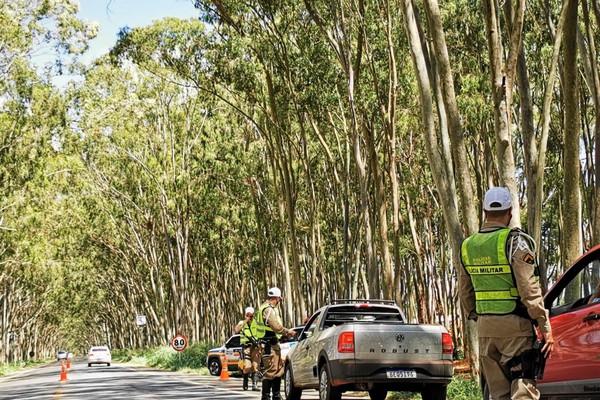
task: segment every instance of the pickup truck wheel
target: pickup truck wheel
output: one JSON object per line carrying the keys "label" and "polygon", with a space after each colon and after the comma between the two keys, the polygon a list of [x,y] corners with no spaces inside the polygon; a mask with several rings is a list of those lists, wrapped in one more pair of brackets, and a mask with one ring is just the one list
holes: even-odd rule
{"label": "pickup truck wheel", "polygon": [[322,365],[319,375],[319,400],[341,400],[341,391],[331,385],[331,379],[330,374],[326,365]]}
{"label": "pickup truck wheel", "polygon": [[219,376],[221,371],[221,364],[218,358],[210,358],[208,364],[208,368],[211,375],[215,376]]}
{"label": "pickup truck wheel", "polygon": [[429,385],[424,389],[422,390],[421,394],[423,400],[445,400],[447,392],[447,385],[442,385],[439,384],[435,385]]}
{"label": "pickup truck wheel", "polygon": [[302,389],[295,387],[293,381],[291,368],[289,364],[285,367],[284,378],[284,389],[286,397],[286,400],[301,400]]}
{"label": "pickup truck wheel", "polygon": [[377,387],[375,387],[370,390],[369,391],[369,395],[371,400],[385,400],[387,396],[388,391],[384,389]]}

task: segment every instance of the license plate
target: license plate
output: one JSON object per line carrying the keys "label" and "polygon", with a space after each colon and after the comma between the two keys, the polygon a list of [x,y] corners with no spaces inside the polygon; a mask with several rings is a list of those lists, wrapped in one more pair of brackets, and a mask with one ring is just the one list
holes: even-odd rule
{"label": "license plate", "polygon": [[417,376],[416,371],[412,369],[406,369],[402,370],[387,370],[386,372],[387,378],[397,379],[412,378],[416,378]]}

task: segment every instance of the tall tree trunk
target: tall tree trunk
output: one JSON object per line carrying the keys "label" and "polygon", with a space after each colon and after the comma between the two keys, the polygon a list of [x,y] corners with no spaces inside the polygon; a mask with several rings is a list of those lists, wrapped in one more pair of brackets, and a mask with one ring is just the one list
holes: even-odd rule
{"label": "tall tree trunk", "polygon": [[[579,86],[577,60],[577,35],[578,13],[578,0],[566,0],[568,9],[565,23],[564,44],[564,66],[563,89],[565,106],[564,125],[564,145],[563,149],[564,155],[564,175],[568,178],[564,180],[564,214],[564,226],[562,240],[563,245],[564,265],[571,265],[581,254],[582,250],[580,189],[579,134],[580,126],[579,103]],[[578,292],[568,294],[578,296]]]}
{"label": "tall tree trunk", "polygon": [[[512,145],[511,126],[512,122],[511,113],[513,88],[518,55],[521,44],[521,36],[524,17],[525,4],[524,0],[517,0],[517,6],[512,19],[507,63],[503,62],[503,47],[501,41],[501,32],[495,0],[483,0],[483,9],[487,30],[488,44],[494,104],[494,115],[496,139],[496,154],[499,170],[499,184],[505,186],[510,190],[513,204],[513,218],[511,222],[513,226],[520,226],[520,207],[516,179],[516,170]],[[504,18],[511,19],[511,15],[507,14]]]}
{"label": "tall tree trunk", "polygon": [[393,280],[391,285],[388,281],[385,285],[393,287],[390,299],[394,299],[399,305],[401,296],[402,296],[399,285],[401,263],[400,252],[400,208],[399,197],[400,199],[397,171],[397,162],[396,147],[397,143],[396,130],[396,116],[398,92],[398,74],[395,50],[393,38],[394,36],[392,8],[389,1],[385,0],[385,7],[386,12],[385,16],[389,73],[388,77],[389,90],[387,106],[385,110],[384,122],[387,135],[386,146],[385,146],[388,157],[388,170],[392,203],[392,238],[393,248],[392,252],[393,266],[392,274]]}
{"label": "tall tree trunk", "polygon": [[[593,148],[597,151],[594,151],[593,167],[592,202],[591,216],[592,234],[590,248],[600,243],[600,150],[600,117],[600,80],[597,62],[597,52],[595,46],[595,42],[593,28],[589,16],[589,8],[587,0],[583,0],[582,3],[585,28],[586,28],[586,41],[588,44],[588,53],[581,55],[589,61],[585,65],[589,65],[590,73],[588,80],[588,87],[590,87],[595,110],[594,131],[593,137],[594,141]],[[596,23],[600,22],[600,19],[596,18]],[[596,0],[593,5],[597,5]]]}
{"label": "tall tree trunk", "polygon": [[468,235],[477,231],[479,227],[479,220],[476,210],[477,209],[473,194],[473,184],[466,152],[466,147],[462,131],[454,87],[454,84],[442,21],[437,0],[426,0],[425,4],[430,23],[433,47],[435,52],[436,65],[440,80],[442,98],[448,121],[448,130],[451,140],[451,149],[454,162],[454,174],[457,178],[458,195],[460,200],[460,207],[464,220],[464,225]]}
{"label": "tall tree trunk", "polygon": [[[432,175],[439,193],[442,206],[442,211],[451,246],[455,270],[462,268],[460,260],[460,246],[463,236],[456,203],[456,193],[452,192],[451,187],[448,183],[453,177],[451,171],[447,171],[441,157],[438,153],[438,141],[435,129],[433,106],[432,84],[430,78],[431,74],[427,67],[427,54],[425,54],[417,16],[411,0],[404,0],[402,7],[407,35],[409,39],[414,68],[417,78],[421,103],[421,113],[427,156],[431,167]],[[477,336],[473,324],[467,324],[469,335],[470,362],[475,376],[479,374],[478,367]],[[450,91],[445,95],[451,110],[454,107],[450,98]],[[452,129],[460,129],[453,118]],[[448,77],[444,76],[445,85],[449,85]],[[439,49],[440,55],[443,60],[443,50]],[[443,89],[449,91],[449,86]]]}
{"label": "tall tree trunk", "polygon": [[[443,103],[448,119],[448,128],[451,140],[451,149],[456,169],[452,175],[457,177],[458,193],[460,200],[460,207],[464,220],[464,225],[467,236],[477,231],[479,227],[479,220],[473,194],[473,185],[469,165],[466,154],[466,146],[463,139],[452,74],[440,12],[437,0],[425,0],[425,6],[432,34],[432,40],[441,89]],[[466,353],[470,364],[473,377],[477,377],[479,373],[479,362],[478,337],[475,323],[463,317],[463,323],[465,327],[466,341]],[[458,233],[461,234],[455,238],[458,245],[454,244],[452,253],[455,271],[462,267],[460,263],[460,244],[464,237],[460,226],[449,227],[448,231],[451,238]]]}
{"label": "tall tree trunk", "polygon": [[[550,131],[550,125],[552,101],[558,68],[560,52],[568,7],[568,3],[564,2],[555,35],[550,69],[544,93],[542,110],[541,135],[539,139],[538,156],[536,160],[530,159],[532,164],[528,169],[533,176],[527,178],[532,180],[533,186],[535,190],[533,197],[528,197],[529,208],[528,211],[528,226],[536,243],[538,244],[538,252],[539,260],[544,260],[541,242],[542,216],[544,192],[544,179],[546,160],[547,145]],[[543,285],[547,283],[547,277],[545,272],[541,281],[543,290],[548,289]],[[546,265],[541,265],[541,269],[540,273],[547,270]]]}

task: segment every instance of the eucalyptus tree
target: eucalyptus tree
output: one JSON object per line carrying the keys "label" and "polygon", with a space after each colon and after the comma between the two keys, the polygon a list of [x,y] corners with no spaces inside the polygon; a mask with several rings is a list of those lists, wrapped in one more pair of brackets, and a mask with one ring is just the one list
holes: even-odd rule
{"label": "eucalyptus tree", "polygon": [[[264,140],[272,176],[267,178],[274,183],[271,201],[275,201],[273,209],[280,209],[279,215],[270,216],[275,222],[281,221],[287,233],[283,238],[272,238],[284,256],[276,259],[274,265],[280,265],[284,273],[280,278],[290,279],[292,295],[298,299],[296,314],[306,315],[307,310],[303,300],[308,292],[310,309],[318,306],[327,292],[319,289],[324,286],[331,287],[330,293],[336,293],[340,284],[350,290],[349,280],[336,279],[338,273],[330,263],[343,263],[346,278],[351,275],[346,265],[354,258],[350,254],[357,246],[350,237],[351,221],[352,216],[349,211],[353,196],[348,181],[340,176],[349,174],[347,157],[349,153],[345,137],[335,136],[345,123],[335,109],[331,111],[330,102],[336,107],[338,86],[340,79],[332,65],[331,57],[309,20],[302,16],[299,9],[291,3],[282,3],[276,7],[272,5],[255,5],[257,7],[221,9],[220,13],[235,12],[235,15],[220,15],[223,21],[232,21],[230,25],[220,26],[217,31],[232,48],[241,42],[248,50],[242,54],[261,68],[261,75],[253,78],[254,86],[243,86],[224,75],[223,84],[236,88],[245,99],[243,105],[257,111],[246,115],[258,116],[252,122]],[[335,171],[334,177],[328,177],[323,181],[331,183],[330,188],[320,186],[317,178],[328,169]],[[334,207],[340,211],[331,216],[327,214],[329,196],[333,198]],[[334,252],[328,251],[322,241],[332,234]],[[300,240],[298,227],[308,227],[308,233]],[[323,161],[315,162],[317,154],[327,154]],[[332,231],[320,231],[323,224],[330,226]],[[343,249],[341,257],[335,257],[337,249]],[[321,273],[328,267],[332,275]],[[305,192],[298,189],[303,186],[309,189]],[[254,179],[259,187],[265,184]],[[332,122],[340,125],[331,127]]]}
{"label": "eucalyptus tree", "polygon": [[[278,40],[279,29],[283,32],[279,37],[290,37],[294,19],[286,16],[295,9],[288,4],[277,7],[260,3],[247,9],[221,4],[207,12],[218,17],[223,23],[248,35],[244,29],[245,15],[252,15],[251,22],[265,13],[261,25],[249,31],[276,43],[272,48],[287,49],[288,53],[277,54],[267,59],[273,64],[280,58],[288,59],[276,70],[283,71],[293,68],[289,51],[296,48],[309,55],[307,59],[296,59],[300,62],[315,67],[310,48],[297,46],[303,36],[311,36],[313,45],[328,51],[329,64],[322,64],[325,68],[312,70],[312,77],[297,73],[280,75],[292,77],[288,81],[310,93],[313,84],[320,84],[318,71],[328,78],[318,88],[322,90],[333,86],[332,103],[301,104],[301,109],[309,119],[311,130],[325,150],[326,159],[333,161],[329,143],[332,139],[351,147],[350,155],[354,158],[354,166],[344,161],[343,190],[352,201],[352,193],[347,190],[355,185],[355,178],[348,173],[357,174],[360,198],[358,226],[350,225],[349,203],[345,200],[340,209],[344,210],[344,255],[347,243],[354,243],[353,237],[360,241],[353,256],[341,258],[344,266],[348,259],[355,263],[352,269],[345,268],[347,289],[354,298],[362,290],[378,298],[380,294],[403,301],[415,300],[400,295],[397,284],[412,276],[410,268],[402,268],[400,261],[400,235],[413,236],[407,225],[400,234],[400,204],[398,193],[398,176],[395,152],[397,148],[395,136],[398,83],[396,68],[397,49],[395,20],[390,7],[387,14],[378,14],[375,7],[364,8],[364,16],[348,2],[326,5],[318,4],[304,4],[312,19],[296,18],[303,25],[294,32],[294,40],[289,43]],[[392,268],[390,253],[388,221],[390,221],[389,198],[392,198],[393,217],[396,267]],[[363,265],[367,267],[369,281],[360,288]],[[301,91],[296,91],[279,102],[292,100],[304,95]],[[295,120],[301,132],[306,131],[301,113]],[[261,49],[258,58],[266,58],[271,49]],[[422,302],[418,311],[424,315],[428,313]],[[340,176],[335,174],[334,182],[338,183]],[[260,32],[262,26],[273,27]],[[383,70],[382,65],[395,66]],[[265,83],[269,87],[269,75]],[[335,172],[339,168],[332,164]],[[416,269],[420,275],[423,269]]]}
{"label": "eucalyptus tree", "polygon": [[[107,253],[106,260],[95,267],[117,269],[105,274],[104,290],[130,288],[139,295],[138,302],[129,303],[121,295],[112,302],[125,306],[120,312],[129,316],[132,322],[137,311],[142,310],[147,314],[153,328],[152,334],[157,342],[167,341],[179,327],[184,309],[180,299],[186,299],[188,258],[187,221],[181,221],[180,198],[172,189],[179,172],[169,168],[179,162],[176,145],[180,148],[182,144],[173,136],[185,133],[180,130],[168,130],[172,122],[168,103],[180,104],[179,92],[166,83],[143,77],[136,79],[133,71],[116,68],[105,62],[87,73],[85,86],[79,94],[84,112],[79,125],[86,136],[86,144],[82,152],[94,191],[95,207],[101,220],[92,226],[100,225],[113,235],[107,236],[95,230],[88,233],[92,242]],[[115,305],[108,304],[104,313],[110,315],[109,307],[119,309]]]}
{"label": "eucalyptus tree", "polygon": [[[506,33],[500,24],[501,17],[495,1],[491,0],[484,0],[483,5],[483,12],[487,30],[490,67],[490,76],[492,81],[494,109],[494,122],[496,137],[496,157],[498,161],[498,183],[509,188],[513,202],[513,224],[520,225],[520,204],[517,200],[517,182],[512,135],[512,110],[514,87],[516,78],[517,62],[522,42],[522,35],[526,1],[517,0],[512,8],[512,1],[506,2],[504,18]],[[503,43],[503,33],[508,39],[506,44]],[[505,47],[507,48],[505,56]]]}
{"label": "eucalyptus tree", "polygon": [[[355,3],[341,1],[322,4],[304,1],[304,4],[312,19],[327,40],[338,61],[340,70],[348,85],[344,88],[347,99],[344,112],[349,123],[345,134],[352,145],[353,155],[360,188],[360,211],[365,247],[365,256],[364,261],[370,284],[365,288],[367,296],[393,298],[396,290],[387,282],[395,282],[389,251],[387,225],[387,194],[383,189],[383,172],[377,158],[375,147],[376,140],[375,135],[381,121],[377,121],[376,125],[362,112],[367,110],[365,100],[369,90],[362,88],[366,75],[374,72],[374,48],[368,47],[372,39],[369,34],[370,29],[378,27],[366,21],[367,4],[362,1]],[[392,86],[387,93],[390,97],[388,102],[383,101],[373,104],[377,110],[395,110],[396,89]],[[370,176],[378,194],[370,199],[369,178]],[[393,48],[387,47],[386,52],[388,62],[394,63]],[[393,128],[388,119],[388,133],[393,135]],[[393,29],[392,25],[387,25],[388,33]],[[378,209],[377,218],[371,208]],[[376,244],[377,236],[380,242],[379,250]],[[380,228],[377,235],[375,226]],[[396,116],[388,115],[392,120]]]}
{"label": "eucalyptus tree", "polygon": [[[425,13],[433,39],[429,46],[424,36],[424,28],[421,24],[418,11],[412,1],[404,1],[401,8],[403,13],[405,29],[409,41],[413,63],[419,89],[423,135],[428,158],[432,173],[439,195],[442,200],[442,211],[450,243],[454,267],[460,274],[460,244],[464,238],[459,217],[459,209],[458,198],[455,187],[455,176],[459,178],[460,197],[467,235],[477,231],[478,225],[472,193],[473,188],[470,170],[466,161],[466,148],[462,135],[452,74],[439,7],[436,1],[426,2]],[[466,331],[467,354],[470,358],[473,374],[478,376],[478,351],[475,324],[471,321],[464,320]],[[446,139],[449,130],[451,139]],[[452,148],[452,154],[445,153]],[[436,117],[440,120],[436,124]]]}
{"label": "eucalyptus tree", "polygon": [[[563,33],[566,7],[563,7],[556,25],[550,15],[554,10],[549,2],[545,2],[544,6],[549,16],[549,29],[544,29],[539,32],[545,40],[542,52],[528,51],[529,48],[538,48],[540,45],[538,40],[533,41],[525,40],[523,46],[522,53],[527,52],[527,61],[524,54],[519,55],[518,68],[518,81],[523,119],[522,127],[523,137],[523,156],[525,167],[527,186],[527,228],[538,245],[538,255],[540,260],[546,260],[547,254],[545,247],[553,247],[547,234],[543,235],[542,222],[544,206],[547,197],[544,188],[545,171],[548,143],[551,132],[551,123],[552,111],[558,108],[553,102],[558,72],[559,59]],[[535,64],[546,65],[547,78],[545,82],[539,80],[545,76],[538,74],[530,73],[526,64]],[[540,264],[541,273],[540,282],[545,291],[548,284],[548,276],[545,261]],[[538,125],[531,127],[533,117],[536,113],[536,108],[540,116]],[[536,26],[531,19],[528,26]],[[544,32],[554,32],[550,35],[544,35]],[[541,98],[541,101],[536,101],[536,97]]]}
{"label": "eucalyptus tree", "polygon": [[[60,290],[62,261],[58,250],[66,239],[55,236],[54,227],[61,216],[61,185],[56,182],[62,174],[54,168],[61,164],[62,155],[60,143],[68,129],[66,125],[66,108],[63,97],[50,83],[49,79],[69,63],[68,58],[81,53],[86,47],[86,41],[95,35],[95,28],[76,19],[77,4],[70,1],[15,1],[2,1],[0,5],[0,246],[0,306],[3,310],[0,320],[0,361],[17,361],[28,357],[30,351],[45,357],[51,354],[62,339],[58,334],[61,323],[61,300],[57,294]],[[49,54],[44,60],[38,53]],[[44,68],[38,66],[45,63]]]}
{"label": "eucalyptus tree", "polygon": [[[422,320],[436,318],[434,310],[447,309],[446,298],[436,285],[439,278],[444,282],[443,287],[453,286],[452,269],[447,267],[448,258],[442,257],[439,276],[436,270],[437,257],[431,254],[432,249],[447,247],[446,235],[438,235],[440,221],[433,211],[437,204],[428,168],[419,168],[424,163],[423,146],[413,132],[418,130],[418,115],[415,111],[415,88],[409,70],[406,38],[397,34],[402,25],[393,4],[382,3],[383,8],[371,2],[304,3],[310,19],[298,17],[301,29],[293,28],[294,19],[286,16],[295,8],[285,4],[278,7],[257,2],[251,5],[201,3],[204,10],[224,39],[232,43],[235,35],[264,39],[276,49],[287,49],[286,53],[275,53],[270,47],[262,48],[259,56],[278,66],[277,71],[293,70],[294,61],[315,67],[313,59],[289,58],[290,49],[300,49],[306,54],[312,54],[309,47],[302,48],[297,45],[304,36],[310,36],[314,47],[328,49],[329,67],[312,69],[312,77],[295,72],[290,80],[304,91],[284,92],[279,85],[274,93],[286,94],[277,104],[288,102],[311,90],[312,85],[317,84],[322,96],[333,101],[302,105],[305,115],[309,117],[310,128],[325,151],[324,155],[334,173],[332,178],[324,174],[324,179],[344,188],[338,192],[349,194],[340,208],[344,212],[343,243],[355,243],[351,269],[345,267],[347,258],[345,250],[342,260],[348,293],[355,298],[362,290],[366,295],[392,297],[404,305],[412,317]],[[441,110],[453,107],[447,66],[442,74],[446,87],[443,101],[439,85],[433,85],[440,97],[437,107]],[[338,159],[333,158],[330,150],[335,141],[350,149]],[[456,111],[451,111],[452,133],[460,138]],[[270,81],[279,82],[277,75],[266,75],[265,85],[269,87]],[[439,144],[437,139],[428,147],[435,155]],[[460,165],[462,179],[469,176],[466,165]],[[369,281],[363,284],[363,265],[367,267]],[[447,131],[443,129],[439,143],[448,142]],[[454,194],[450,194],[442,201],[456,204]],[[291,119],[303,131],[303,118]],[[453,171],[449,171],[451,179],[441,181],[453,186]],[[357,202],[356,212],[349,206],[348,200]],[[440,47],[439,62],[447,62]],[[345,175],[339,176],[336,161],[343,169]],[[445,124],[447,115],[441,111],[441,125]],[[445,165],[451,165],[450,155],[445,155]],[[313,150],[312,157],[320,157],[314,147],[307,147]],[[446,146],[440,145],[441,152],[450,153]],[[449,289],[450,298],[456,299],[453,289]],[[319,80],[319,73],[325,75],[329,80]],[[274,57],[291,60],[283,62],[271,59]],[[352,164],[347,162],[349,154],[355,159]],[[358,188],[358,196],[347,190]],[[386,254],[394,254],[393,265]],[[291,43],[278,39],[293,37]],[[246,19],[258,25],[248,27]],[[467,211],[470,220],[474,220],[472,211]],[[253,47],[259,47],[256,40],[252,40]],[[460,243],[460,235],[456,235],[456,243]],[[330,272],[335,277],[336,271],[333,267]],[[391,249],[388,237],[393,237]],[[393,227],[390,235],[389,220]],[[335,293],[335,286],[328,292]]]}
{"label": "eucalyptus tree", "polygon": [[[600,80],[597,63],[598,55],[596,47],[596,34],[594,30],[598,25],[600,13],[596,2],[582,1],[581,6],[581,23],[577,24],[579,28],[577,41],[579,58],[582,71],[581,77],[584,84],[580,85],[585,94],[582,98],[582,138],[584,142],[586,155],[586,161],[584,165],[582,177],[585,181],[583,195],[585,208],[591,221],[589,231],[584,238],[584,243],[590,247],[600,243],[600,203],[599,199],[600,171],[600,154],[594,150],[600,148]],[[587,106],[588,101],[591,105]]]}
{"label": "eucalyptus tree", "polygon": [[[247,285],[249,274],[256,273],[258,252],[254,244],[257,227],[252,219],[251,178],[258,157],[248,137],[253,128],[222,105],[230,100],[226,91],[214,89],[212,74],[219,71],[201,65],[208,60],[201,55],[212,45],[200,21],[167,19],[146,27],[123,32],[110,58],[100,60],[87,74],[77,100],[81,116],[78,126],[82,132],[81,152],[87,170],[93,214],[99,220],[87,234],[104,256],[97,260],[99,270],[108,268],[103,286],[108,293],[111,288],[121,288],[124,292],[107,302],[106,315],[115,315],[109,322],[115,330],[124,329],[134,335],[136,342],[163,343],[180,331],[189,332],[189,340],[220,339],[238,317],[230,312],[243,301],[259,301],[258,287]],[[148,339],[131,330],[135,314],[141,312],[148,316]],[[211,315],[226,315],[223,325],[206,324]],[[96,229],[101,224],[113,234],[103,235]]]}
{"label": "eucalyptus tree", "polygon": [[[579,147],[580,131],[579,78],[577,56],[578,10],[579,1],[566,1],[565,33],[563,38],[564,58],[564,75],[563,80],[564,106],[565,110],[564,115],[564,171],[565,177],[563,193],[564,199],[563,229],[562,242],[565,265],[569,265],[581,255],[582,247],[580,177]],[[569,293],[573,299],[578,293]]]}

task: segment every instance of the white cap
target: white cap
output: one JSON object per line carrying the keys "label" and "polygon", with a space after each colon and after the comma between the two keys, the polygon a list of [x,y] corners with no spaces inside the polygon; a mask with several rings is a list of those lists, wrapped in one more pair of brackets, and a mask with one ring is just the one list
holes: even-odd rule
{"label": "white cap", "polygon": [[273,287],[268,290],[268,297],[277,297],[281,298],[281,290],[278,288],[277,287]]}
{"label": "white cap", "polygon": [[484,210],[489,211],[499,211],[511,209],[512,205],[510,191],[504,187],[491,187],[486,193],[484,199]]}
{"label": "white cap", "polygon": [[252,315],[255,311],[253,307],[247,307],[245,310],[245,314],[251,313]]}

